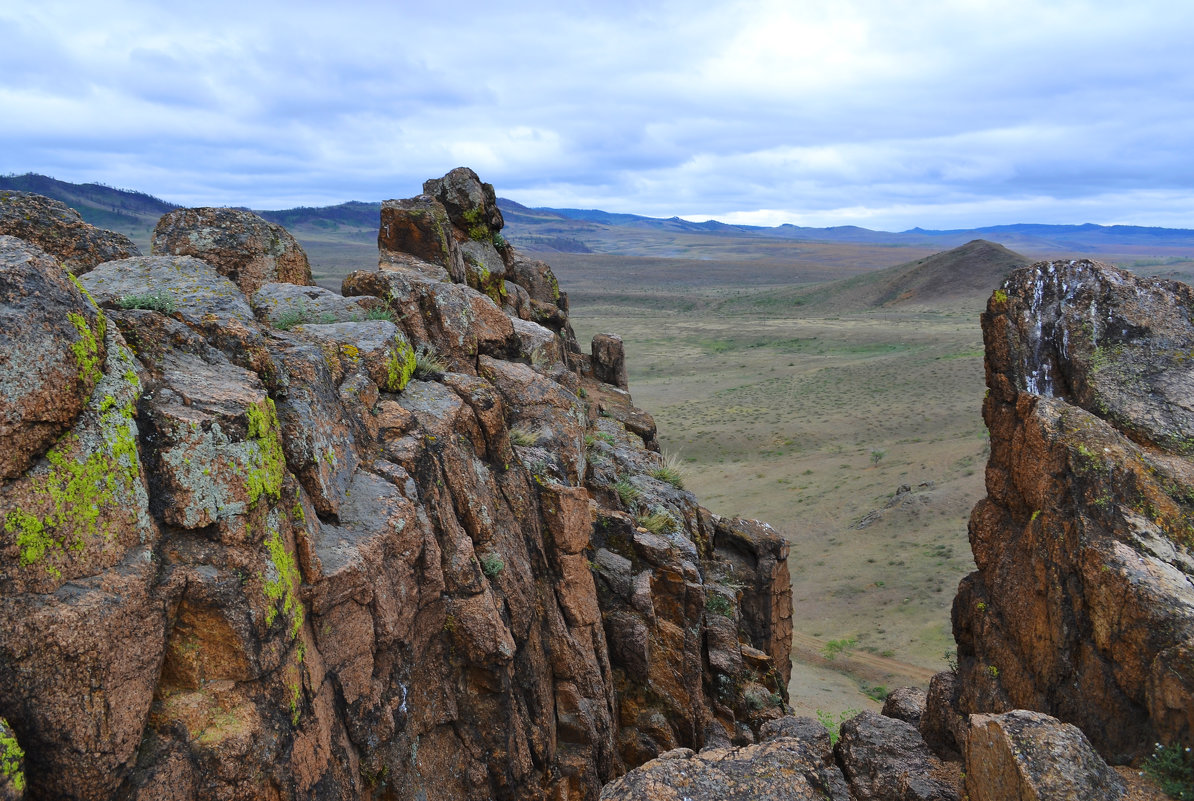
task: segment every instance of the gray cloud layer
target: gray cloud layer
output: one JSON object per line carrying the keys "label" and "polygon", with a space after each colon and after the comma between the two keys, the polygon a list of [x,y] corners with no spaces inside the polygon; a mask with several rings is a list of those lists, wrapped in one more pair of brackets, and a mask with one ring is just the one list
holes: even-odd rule
{"label": "gray cloud layer", "polygon": [[284,207],[412,195],[425,179],[465,163],[519,202],[768,224],[958,227],[1026,221],[1128,223],[1194,227],[1194,56],[1194,5],[1184,2],[1051,2],[1044,0],[950,0],[699,3],[482,3],[348,2],[344,4],[217,2],[184,5],[137,2],[13,4],[0,12],[0,171],[38,171],[68,180],[94,180],[149,191],[179,203]]}

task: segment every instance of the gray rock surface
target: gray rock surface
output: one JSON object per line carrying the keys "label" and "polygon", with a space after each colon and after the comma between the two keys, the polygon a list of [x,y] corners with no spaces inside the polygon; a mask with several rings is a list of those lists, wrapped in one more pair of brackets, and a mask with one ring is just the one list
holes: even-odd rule
{"label": "gray rock surface", "polygon": [[942,764],[930,751],[917,730],[909,723],[868,711],[842,723],[835,753],[850,786],[855,801],[958,801],[961,795],[958,787]]}
{"label": "gray rock surface", "polygon": [[58,201],[33,193],[5,190],[0,192],[0,235],[9,235],[23,239],[43,249],[72,274],[81,274],[106,261],[142,255],[136,245],[125,236],[90,225],[73,209]]}

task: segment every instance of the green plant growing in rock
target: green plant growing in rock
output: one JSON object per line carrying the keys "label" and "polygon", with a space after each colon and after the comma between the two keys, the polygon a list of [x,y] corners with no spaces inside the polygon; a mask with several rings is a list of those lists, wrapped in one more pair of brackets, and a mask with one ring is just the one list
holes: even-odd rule
{"label": "green plant growing in rock", "polygon": [[158,291],[124,296],[117,300],[117,306],[123,309],[136,309],[156,311],[168,315],[173,313],[176,309],[176,303],[173,297],[162,289]]}
{"label": "green plant growing in rock", "polygon": [[614,484],[614,488],[623,504],[628,507],[632,506],[641,496],[641,490],[627,479],[621,478]]}
{"label": "green plant growing in rock", "polygon": [[385,321],[393,323],[397,322],[393,312],[387,308],[371,309],[364,314],[364,319],[368,321]]}
{"label": "green plant growing in rock", "polygon": [[526,447],[534,446],[543,436],[543,431],[538,429],[533,430],[519,427],[511,428],[509,434],[511,444]]}
{"label": "green plant growing in rock", "polygon": [[678,454],[665,454],[663,464],[649,472],[652,477],[669,484],[678,489],[684,489],[684,481],[683,468]]}
{"label": "green plant growing in rock", "polygon": [[288,331],[297,326],[303,324],[313,322],[314,318],[304,299],[300,299],[295,305],[282,311],[274,318],[273,325],[275,329]]}
{"label": "green plant growing in rock", "polygon": [[849,708],[840,712],[836,715],[817,709],[815,713],[818,720],[827,730],[830,736],[831,744],[835,746],[840,738],[840,730],[841,724],[861,713],[859,709]]}
{"label": "green plant growing in rock", "polygon": [[492,551],[481,555],[479,560],[482,571],[488,578],[494,578],[502,572],[505,566],[504,562],[500,556]]}
{"label": "green plant growing in rock", "polygon": [[705,607],[710,612],[727,617],[733,617],[733,605],[729,598],[720,592],[712,591],[707,593]]}
{"label": "green plant growing in rock", "polygon": [[648,514],[636,516],[636,521],[639,526],[656,535],[669,533],[678,529],[678,524],[674,516],[666,510],[656,508]]}
{"label": "green plant growing in rock", "polygon": [[1189,747],[1184,747],[1179,744],[1164,745],[1157,743],[1153,752],[1142,765],[1143,772],[1153,779],[1162,791],[1178,801],[1194,801],[1194,758]]}
{"label": "green plant growing in rock", "polygon": [[432,344],[421,344],[415,348],[415,365],[413,377],[419,380],[427,380],[435,378],[447,371],[448,366],[447,361]]}

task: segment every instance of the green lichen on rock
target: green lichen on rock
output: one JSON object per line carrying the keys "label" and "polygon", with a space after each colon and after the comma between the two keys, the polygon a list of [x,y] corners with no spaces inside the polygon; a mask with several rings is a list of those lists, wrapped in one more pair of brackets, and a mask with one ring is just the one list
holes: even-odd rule
{"label": "green lichen on rock", "polygon": [[385,389],[390,392],[399,392],[408,384],[415,371],[417,362],[415,350],[402,334],[396,334],[393,343],[387,363],[387,376]]}
{"label": "green lichen on rock", "polygon": [[466,223],[468,236],[475,241],[486,241],[490,239],[490,233],[487,227],[482,220],[482,210],[477,208],[467,210],[462,213],[462,217]]}
{"label": "green lichen on rock", "polygon": [[[111,395],[106,395],[100,403],[101,446],[82,459],[70,454],[78,449],[79,439],[74,433],[68,433],[45,455],[51,469],[32,479],[33,496],[40,502],[33,509],[16,508],[8,512],[4,523],[5,529],[15,536],[22,564],[27,566],[38,562],[51,550],[82,550],[89,540],[101,537],[109,538],[115,534],[111,512],[121,509],[135,487],[140,470],[135,430],[132,425],[133,409],[132,403],[117,407]],[[61,575],[57,567],[49,566],[47,571],[56,576]]]}
{"label": "green lichen on rock", "polygon": [[97,331],[93,332],[86,319],[78,313],[70,312],[67,316],[78,332],[80,339],[71,345],[71,349],[76,359],[81,379],[93,383],[98,381],[102,373],[101,342],[106,332],[106,318],[100,313],[97,317]]}
{"label": "green lichen on rock", "polygon": [[297,637],[305,618],[305,609],[299,597],[299,589],[301,578],[294,556],[287,550],[279,532],[276,528],[271,528],[265,543],[273,570],[274,575],[265,579],[263,591],[268,604],[265,617],[266,626],[272,625],[280,611],[290,618],[289,636],[292,640]]}
{"label": "green lichen on rock", "polygon": [[23,771],[24,753],[11,730],[0,721],[0,771],[18,793],[23,793],[26,786],[25,776]]}
{"label": "green lichen on rock", "polygon": [[254,504],[264,494],[275,500],[279,497],[285,473],[285,459],[280,436],[280,426],[277,416],[274,401],[267,397],[263,404],[250,404],[247,409],[249,442],[252,447],[249,454],[250,464],[246,479],[246,485],[249,503]]}

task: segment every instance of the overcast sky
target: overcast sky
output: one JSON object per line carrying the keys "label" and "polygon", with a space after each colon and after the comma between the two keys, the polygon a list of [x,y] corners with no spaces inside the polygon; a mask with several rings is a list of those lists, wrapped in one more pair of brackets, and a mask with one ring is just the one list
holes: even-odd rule
{"label": "overcast sky", "polygon": [[33,172],[145,191],[180,204],[277,208],[412,196],[427,178],[470,165],[502,195],[532,206],[571,207],[760,224],[857,225],[888,230],[968,227],[1019,222],[1130,224],[1194,227],[1194,1],[1051,2],[1044,0],[795,0],[787,2],[473,2],[301,2],[11,2],[0,3],[0,173]]}

